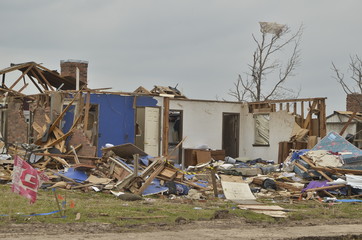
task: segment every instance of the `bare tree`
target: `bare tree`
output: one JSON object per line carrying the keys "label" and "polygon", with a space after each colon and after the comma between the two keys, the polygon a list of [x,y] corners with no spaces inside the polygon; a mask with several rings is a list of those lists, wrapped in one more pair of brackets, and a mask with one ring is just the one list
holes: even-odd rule
{"label": "bare tree", "polygon": [[[253,39],[257,46],[253,54],[253,59],[251,64],[248,63],[249,71],[245,73],[245,77],[241,77],[240,73],[237,80],[234,84],[234,89],[229,89],[229,95],[235,98],[239,101],[262,101],[279,98],[280,99],[284,99],[292,97],[296,97],[299,93],[292,89],[285,88],[285,83],[288,78],[293,76],[293,72],[300,62],[300,43],[303,32],[303,25],[300,26],[297,32],[292,33],[288,26],[274,23],[260,22],[261,32],[261,39],[257,39],[253,33],[252,35]],[[284,51],[287,47],[291,47],[291,54],[284,64],[278,56],[278,54]],[[266,82],[273,87],[266,89]]]}
{"label": "bare tree", "polygon": [[350,56],[350,61],[348,70],[351,72],[350,80],[348,83],[348,81],[344,79],[344,74],[337,68],[333,62],[332,63],[332,69],[335,73],[335,77],[334,77],[339,83],[346,94],[362,94],[362,62],[361,58],[357,55],[353,56]]}

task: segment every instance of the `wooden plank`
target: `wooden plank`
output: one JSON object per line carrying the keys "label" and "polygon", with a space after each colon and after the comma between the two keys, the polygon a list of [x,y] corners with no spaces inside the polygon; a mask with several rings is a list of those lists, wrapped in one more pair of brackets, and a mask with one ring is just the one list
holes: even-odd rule
{"label": "wooden plank", "polygon": [[320,110],[319,115],[319,134],[320,132],[319,136],[323,138],[327,134],[326,123],[326,109],[325,100],[318,100],[320,101],[320,105],[319,110]]}
{"label": "wooden plank", "polygon": [[40,69],[36,67],[33,68],[33,69],[38,72],[39,75],[42,79],[47,85],[51,91],[52,91],[56,90],[54,88],[48,81],[42,73]]}
{"label": "wooden plank", "polygon": [[281,103],[294,102],[309,101],[313,101],[322,99],[326,99],[325,97],[323,98],[308,98],[292,99],[285,99],[275,100],[271,100],[256,102],[250,102],[247,104],[252,105],[269,104],[272,103]]}
{"label": "wooden plank", "polygon": [[70,147],[74,155],[74,159],[76,164],[80,164],[80,162],[74,147],[71,145]]}
{"label": "wooden plank", "polygon": [[63,159],[59,157],[53,156],[51,156],[51,158],[57,161],[63,165],[67,167],[70,167],[70,165]]}
{"label": "wooden plank", "polygon": [[295,165],[302,170],[308,174],[308,175],[313,176],[315,175],[313,173],[309,173],[309,170],[307,169],[302,165],[297,162],[294,162]]}
{"label": "wooden plank", "polygon": [[90,93],[88,90],[86,97],[86,99],[85,110],[83,124],[84,122],[84,131],[86,131],[88,126],[89,113],[90,103]]}
{"label": "wooden plank", "polygon": [[12,90],[13,90],[13,89],[18,82],[26,75],[29,71],[30,70],[32,69],[33,65],[30,65],[23,73],[10,87],[9,89]]}
{"label": "wooden plank", "polygon": [[156,176],[160,174],[159,173],[164,169],[165,162],[163,160],[159,165],[157,169],[150,175],[140,188],[136,191],[137,193],[137,194],[141,195],[145,189],[149,186]]}
{"label": "wooden plank", "polygon": [[347,122],[343,127],[339,134],[340,135],[342,136],[349,125],[356,115],[357,113],[355,110],[352,115],[350,117]]}
{"label": "wooden plank", "polygon": [[172,181],[177,175],[177,170],[172,168],[166,167],[160,172],[159,176],[160,175],[161,176],[169,179],[169,181]]}
{"label": "wooden plank", "polygon": [[346,186],[345,184],[339,184],[337,185],[333,185],[321,187],[308,189],[307,188],[306,192],[319,191],[330,190],[342,188]]}
{"label": "wooden plank", "polygon": [[[32,68],[30,71],[40,84],[43,88],[43,89],[47,91],[48,90],[48,86],[47,88],[46,84],[43,83],[43,81],[41,81],[40,77],[39,77],[37,72]],[[29,76],[31,75],[28,75],[32,81],[34,80]],[[43,90],[40,92],[44,92]],[[35,84],[35,81],[34,82]]]}
{"label": "wooden plank", "polygon": [[330,172],[336,174],[347,174],[362,175],[362,170],[350,169],[333,168],[333,167],[328,168],[324,167],[319,167],[315,166],[317,167],[313,167],[313,169],[318,170]]}
{"label": "wooden plank", "polygon": [[[52,156],[65,158],[69,158],[73,159],[74,157],[74,155],[59,154],[47,153],[34,153],[34,155],[47,156],[53,157]],[[87,156],[82,156],[78,155],[78,158],[94,160],[98,160],[100,159],[99,157]]]}
{"label": "wooden plank", "polygon": [[211,176],[213,188],[214,196],[217,197],[218,197],[218,192],[216,180],[216,176],[215,176],[217,172],[217,169],[213,167],[214,168],[211,168],[210,174]]}
{"label": "wooden plank", "polygon": [[162,142],[162,152],[163,156],[166,156],[168,152],[169,138],[168,139],[169,129],[169,101],[170,101],[168,97],[164,97],[163,105],[163,123]]}
{"label": "wooden plank", "polygon": [[44,92],[35,81],[32,76],[28,75],[29,79],[32,81],[35,86],[39,91],[40,93],[44,93]]}
{"label": "wooden plank", "polygon": [[54,121],[50,127],[49,130],[49,132],[52,132],[57,125],[62,119],[68,110],[72,105],[74,101],[78,98],[78,95],[81,95],[81,91],[78,91],[74,97],[71,101],[58,117]]}
{"label": "wooden plank", "polygon": [[30,83],[25,83],[27,84],[23,84],[25,85],[20,89],[18,91],[20,94],[29,84]]}
{"label": "wooden plank", "polygon": [[54,140],[55,141],[51,141],[51,142],[44,145],[46,147],[50,147],[55,145],[61,142],[62,141],[63,141],[74,132],[71,130],[59,138]]}
{"label": "wooden plank", "polygon": [[310,124],[311,126],[310,122],[311,124],[312,115],[313,111],[317,105],[317,101],[314,101],[312,105],[311,104],[310,109],[304,122],[303,128],[305,129],[309,129]]}

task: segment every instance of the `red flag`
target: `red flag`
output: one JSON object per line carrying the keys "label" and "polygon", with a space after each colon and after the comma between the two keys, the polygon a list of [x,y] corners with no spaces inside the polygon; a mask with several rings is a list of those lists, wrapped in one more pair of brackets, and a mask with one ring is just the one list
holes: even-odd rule
{"label": "red flag", "polygon": [[70,208],[74,208],[75,207],[75,203],[72,199],[70,202]]}
{"label": "red flag", "polygon": [[59,200],[64,200],[64,199],[59,193],[57,197]]}
{"label": "red flag", "polygon": [[36,170],[29,164],[23,160],[19,156],[15,156],[14,161],[14,165],[12,185],[12,191],[21,195],[29,199],[30,199],[30,203],[35,203],[37,194],[37,189],[41,186],[42,182],[48,180],[47,176],[43,173]]}

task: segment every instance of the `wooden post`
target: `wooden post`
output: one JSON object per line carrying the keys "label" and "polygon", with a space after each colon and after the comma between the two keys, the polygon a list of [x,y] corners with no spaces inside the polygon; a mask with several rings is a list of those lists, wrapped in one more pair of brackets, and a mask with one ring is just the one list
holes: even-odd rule
{"label": "wooden post", "polygon": [[216,173],[216,168],[212,167],[214,168],[211,168],[211,176],[213,188],[215,198],[216,197],[218,197],[218,193],[216,179],[215,175]]}
{"label": "wooden post", "polygon": [[320,100],[319,113],[319,131],[320,137],[322,137],[326,136],[326,109],[325,100],[323,99],[324,100]]}
{"label": "wooden post", "polygon": [[133,155],[134,163],[134,170],[133,174],[136,178],[138,175],[139,159],[139,154],[135,154]]}
{"label": "wooden post", "polygon": [[164,104],[163,115],[163,126],[162,145],[162,152],[163,156],[166,156],[168,153],[168,147],[169,139],[168,141],[169,123],[169,99],[168,97],[164,97],[163,106]]}
{"label": "wooden post", "polygon": [[84,117],[84,131],[88,130],[87,129],[89,116],[90,100],[90,91],[87,91],[86,100],[85,110]]}

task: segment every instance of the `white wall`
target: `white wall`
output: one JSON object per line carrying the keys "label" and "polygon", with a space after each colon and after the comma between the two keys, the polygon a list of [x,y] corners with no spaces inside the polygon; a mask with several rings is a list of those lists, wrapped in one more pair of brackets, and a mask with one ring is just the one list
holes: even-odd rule
{"label": "white wall", "polygon": [[241,103],[217,102],[213,101],[207,102],[194,100],[190,101],[171,99],[170,102],[170,109],[175,110],[183,110],[183,137],[187,137],[183,144],[183,148],[193,148],[200,145],[205,144],[214,149],[222,149],[222,120],[224,112],[231,113],[240,113],[241,107]]}
{"label": "white wall", "polygon": [[[224,112],[229,113],[240,113],[240,136],[239,157],[247,157],[251,159],[261,158],[265,160],[273,160],[277,162],[278,158],[279,142],[284,141],[289,141],[295,121],[295,117],[286,111],[281,111],[270,113],[270,120],[269,124],[270,132],[269,146],[265,147],[257,147],[253,146],[254,142],[254,121],[253,114],[248,112],[248,107],[246,104],[225,102],[207,101],[187,100],[170,99],[170,110],[183,110],[183,137],[187,137],[183,144],[183,148],[193,148],[200,145],[205,144],[214,149],[222,149],[222,117]],[[162,105],[161,100],[158,105]]]}
{"label": "white wall", "polygon": [[286,111],[282,111],[274,112],[270,113],[269,131],[269,146],[253,146],[254,142],[254,121],[253,114],[249,113],[247,106],[243,106],[241,116],[241,127],[240,150],[240,157],[246,157],[252,159],[261,158],[265,160],[273,160],[277,163],[278,159],[279,142],[284,141],[289,141],[293,128],[295,121],[295,117],[291,114]]}

